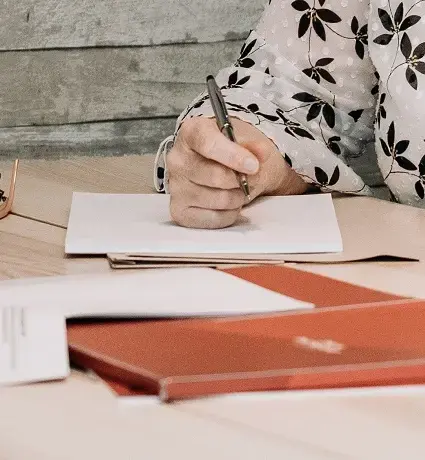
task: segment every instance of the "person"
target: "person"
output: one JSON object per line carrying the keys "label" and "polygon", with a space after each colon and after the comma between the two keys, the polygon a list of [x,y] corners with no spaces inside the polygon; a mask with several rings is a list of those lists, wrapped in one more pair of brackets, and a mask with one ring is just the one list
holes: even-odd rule
{"label": "person", "polygon": [[202,228],[222,228],[233,224],[247,201],[239,187],[235,171],[247,174],[253,196],[303,194],[312,191],[334,191],[362,195],[374,195],[373,190],[354,166],[354,159],[367,161],[367,152],[374,151],[374,160],[394,201],[425,208],[425,134],[424,130],[425,52],[425,0],[269,0],[257,27],[250,32],[235,63],[218,72],[217,79],[234,125],[237,145],[220,133],[213,118],[213,112],[206,92],[198,96],[178,118],[175,133],[161,144],[156,163],[155,178],[156,191],[170,193],[170,215],[181,226]]}

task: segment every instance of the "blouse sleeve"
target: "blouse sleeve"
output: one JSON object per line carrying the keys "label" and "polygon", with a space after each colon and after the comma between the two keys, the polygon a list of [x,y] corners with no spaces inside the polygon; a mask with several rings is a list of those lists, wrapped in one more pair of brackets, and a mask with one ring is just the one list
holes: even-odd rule
{"label": "blouse sleeve", "polygon": [[370,15],[370,54],[376,69],[380,76],[379,95],[375,126],[376,130],[376,153],[383,177],[395,201],[420,207],[425,207],[425,135],[424,131],[425,109],[425,0],[388,1],[372,0]]}
{"label": "blouse sleeve", "polygon": [[[374,126],[377,78],[368,53],[368,2],[332,0],[298,0],[292,1],[270,0],[256,29],[249,34],[235,63],[219,72],[216,78],[221,87],[230,114],[254,125],[274,142],[290,166],[306,181],[325,191],[331,190],[364,195],[371,194],[371,190],[351,166],[352,160],[361,156],[374,141]],[[171,145],[183,122],[187,117],[214,116],[207,95],[203,93],[196,98],[178,118],[174,136],[165,141]],[[157,191],[166,191],[166,148],[161,148],[157,157],[155,177]]]}

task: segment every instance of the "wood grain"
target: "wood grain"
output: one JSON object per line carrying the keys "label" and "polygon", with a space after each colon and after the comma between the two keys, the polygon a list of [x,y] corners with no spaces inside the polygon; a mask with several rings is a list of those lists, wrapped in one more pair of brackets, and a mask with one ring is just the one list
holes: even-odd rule
{"label": "wood grain", "polygon": [[78,156],[115,156],[141,154],[151,154],[157,151],[160,141],[174,132],[176,120],[175,118],[158,118],[154,119],[74,124],[58,126],[33,126],[13,128],[0,128],[0,158],[57,159]]}
{"label": "wood grain", "polygon": [[[45,160],[31,160],[21,161],[18,173],[15,202],[13,208],[13,213],[63,227],[67,226],[73,191],[113,193],[155,193],[153,185],[153,175],[154,155],[134,156],[100,158],[86,157],[51,161]],[[3,161],[0,165],[0,169],[3,173],[0,187],[6,188],[11,170],[11,162]]]}
{"label": "wood grain", "polygon": [[107,260],[100,258],[65,258],[64,251],[65,230],[54,226],[13,215],[10,215],[0,221],[0,280],[18,278],[59,275],[83,273],[100,273],[110,270]]}
{"label": "wood grain", "polygon": [[210,44],[181,45],[139,48],[120,48],[0,53],[0,127],[76,123],[179,115],[191,100],[205,89],[205,76],[233,63],[238,54],[242,42],[226,42]]}
{"label": "wood grain", "polygon": [[125,46],[156,45],[174,43],[191,43],[212,42],[233,39],[243,39],[256,24],[267,0],[230,0],[214,1],[192,0],[104,0],[100,1],[86,0],[3,0],[2,4],[0,24],[0,49],[4,50],[114,46]]}

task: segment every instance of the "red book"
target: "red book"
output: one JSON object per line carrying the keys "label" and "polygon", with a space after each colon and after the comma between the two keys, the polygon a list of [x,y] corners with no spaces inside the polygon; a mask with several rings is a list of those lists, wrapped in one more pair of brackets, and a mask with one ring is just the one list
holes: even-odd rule
{"label": "red book", "polygon": [[[243,276],[257,282],[259,273],[264,287],[284,286],[286,296],[290,285],[293,296],[319,304],[322,308],[277,314],[234,318],[164,321],[120,321],[97,323],[73,324],[68,326],[68,338],[71,360],[127,387],[132,394],[136,391],[158,394],[163,401],[221,393],[293,389],[305,389],[417,383],[425,383],[425,301],[406,299],[356,287],[325,278],[282,267],[249,267],[229,271],[234,276]],[[281,278],[285,274],[285,284]]]}

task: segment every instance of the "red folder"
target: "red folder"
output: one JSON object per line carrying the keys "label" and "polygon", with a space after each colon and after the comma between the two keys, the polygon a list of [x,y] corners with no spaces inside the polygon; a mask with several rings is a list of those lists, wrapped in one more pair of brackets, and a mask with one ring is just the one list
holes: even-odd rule
{"label": "red folder", "polygon": [[286,389],[298,389],[417,383],[425,383],[425,301],[390,301],[387,306],[350,306],[238,319],[170,321],[130,321],[95,324],[71,325],[68,330],[71,360],[128,386],[156,393],[164,400],[169,400],[221,393]]}
{"label": "red folder", "polygon": [[[425,382],[425,301],[398,298],[390,295],[349,285],[284,267],[250,267],[229,271],[232,276],[244,276],[258,282],[257,276],[262,274],[260,283],[274,290],[283,286],[287,295],[289,286],[292,293],[319,304],[322,308],[280,314],[233,318],[166,321],[118,321],[103,323],[72,324],[68,326],[68,338],[71,360],[129,388],[129,393],[139,389],[143,392],[158,394],[163,401],[213,394],[234,392],[401,384]],[[337,289],[326,295],[329,289]],[[285,283],[280,277],[285,274]]]}

